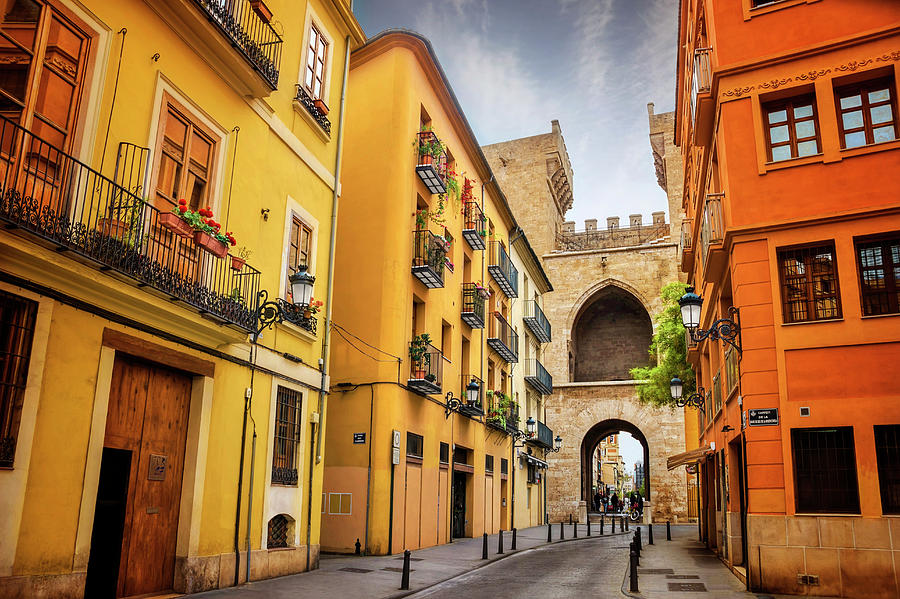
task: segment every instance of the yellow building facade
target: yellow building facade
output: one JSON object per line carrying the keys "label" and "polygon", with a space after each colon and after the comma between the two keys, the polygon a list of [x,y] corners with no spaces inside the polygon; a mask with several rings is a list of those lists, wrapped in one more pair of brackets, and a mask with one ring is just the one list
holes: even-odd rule
{"label": "yellow building facade", "polygon": [[[0,13],[0,42],[3,46],[0,181],[0,361],[0,419],[0,596],[115,597],[170,591],[193,592],[309,569],[318,565],[327,348],[332,217],[339,185],[341,102],[349,51],[365,39],[346,1],[155,0],[14,0]],[[302,265],[316,278],[311,314],[295,308],[288,276]],[[255,337],[261,316],[287,316]]]}
{"label": "yellow building facade", "polygon": [[[328,402],[322,550],[353,551],[358,541],[361,552],[387,554],[445,543],[452,538],[477,536],[511,528],[513,488],[513,438],[525,426],[522,409],[516,407],[514,373],[521,354],[514,306],[522,295],[521,276],[514,257],[521,233],[427,39],[407,31],[387,31],[371,39],[351,56],[347,120],[347,144],[336,263],[332,394]],[[540,274],[539,294],[550,285],[532,254],[531,261]],[[469,390],[477,401],[465,402]]]}

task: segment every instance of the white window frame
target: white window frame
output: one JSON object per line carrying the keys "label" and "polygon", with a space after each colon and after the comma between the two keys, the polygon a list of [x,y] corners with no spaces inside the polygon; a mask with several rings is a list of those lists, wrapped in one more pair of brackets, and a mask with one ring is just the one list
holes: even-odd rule
{"label": "white window frame", "polygon": [[[305,74],[309,58],[308,54],[311,33],[313,24],[327,44],[326,56],[323,71],[322,91],[318,98],[313,97],[313,99],[321,99],[330,107],[330,95],[332,63],[335,48],[333,39],[330,35],[327,28],[323,26],[324,21],[316,12],[311,4],[307,1],[306,16],[304,29],[301,62],[297,81],[305,90]],[[311,90],[309,96],[313,96]]]}
{"label": "white window frame", "polygon": [[[345,516],[352,516],[352,493],[334,493],[328,492],[328,515]],[[348,496],[350,500],[349,512],[335,512],[331,511],[331,498],[334,496],[345,496],[344,495]]]}

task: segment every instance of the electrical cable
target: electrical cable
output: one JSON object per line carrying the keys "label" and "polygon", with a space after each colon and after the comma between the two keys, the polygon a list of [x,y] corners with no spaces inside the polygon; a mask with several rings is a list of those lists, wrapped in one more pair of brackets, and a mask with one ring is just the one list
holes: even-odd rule
{"label": "electrical cable", "polygon": [[402,358],[394,355],[368,343],[345,328],[338,324],[332,321],[332,326],[342,330],[367,346],[379,352],[392,357],[397,360],[402,360]]}

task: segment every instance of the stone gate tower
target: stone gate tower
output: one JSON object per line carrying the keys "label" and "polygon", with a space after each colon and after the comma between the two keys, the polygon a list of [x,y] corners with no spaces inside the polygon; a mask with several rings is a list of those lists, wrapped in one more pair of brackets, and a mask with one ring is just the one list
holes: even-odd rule
{"label": "stone gate tower", "polygon": [[685,451],[684,411],[644,406],[636,400],[636,382],[630,379],[629,369],[649,362],[648,349],[654,327],[651,317],[662,308],[658,293],[665,284],[679,279],[679,250],[674,233],[681,230],[681,160],[673,140],[673,113],[654,115],[652,104],[648,105],[651,146],[658,180],[668,196],[673,222],[666,222],[666,212],[654,212],[649,220],[632,213],[627,224],[612,216],[599,226],[596,219],[586,220],[582,231],[564,217],[573,204],[572,181],[573,173],[559,124],[554,119],[550,133],[485,146],[483,150],[511,204],[516,218],[527,234],[555,289],[544,297],[544,308],[553,328],[553,341],[544,348],[541,360],[553,377],[553,394],[546,400],[547,424],[565,440],[561,452],[551,455],[548,475],[548,508],[552,520],[584,512],[582,501],[589,500],[598,481],[591,462],[600,440],[617,431],[629,432],[644,445],[644,472],[649,481],[650,503],[654,519],[684,520],[687,516],[687,480],[683,471],[666,471],[666,456]]}

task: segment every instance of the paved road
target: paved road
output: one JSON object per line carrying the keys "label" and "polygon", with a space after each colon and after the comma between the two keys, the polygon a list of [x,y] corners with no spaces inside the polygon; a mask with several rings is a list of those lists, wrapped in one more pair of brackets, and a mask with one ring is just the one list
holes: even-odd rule
{"label": "paved road", "polygon": [[552,545],[512,556],[410,596],[415,598],[448,599],[489,597],[493,599],[521,599],[525,597],[551,597],[555,599],[576,598],[622,598],[620,591],[628,559],[628,540],[623,537],[606,537]]}

